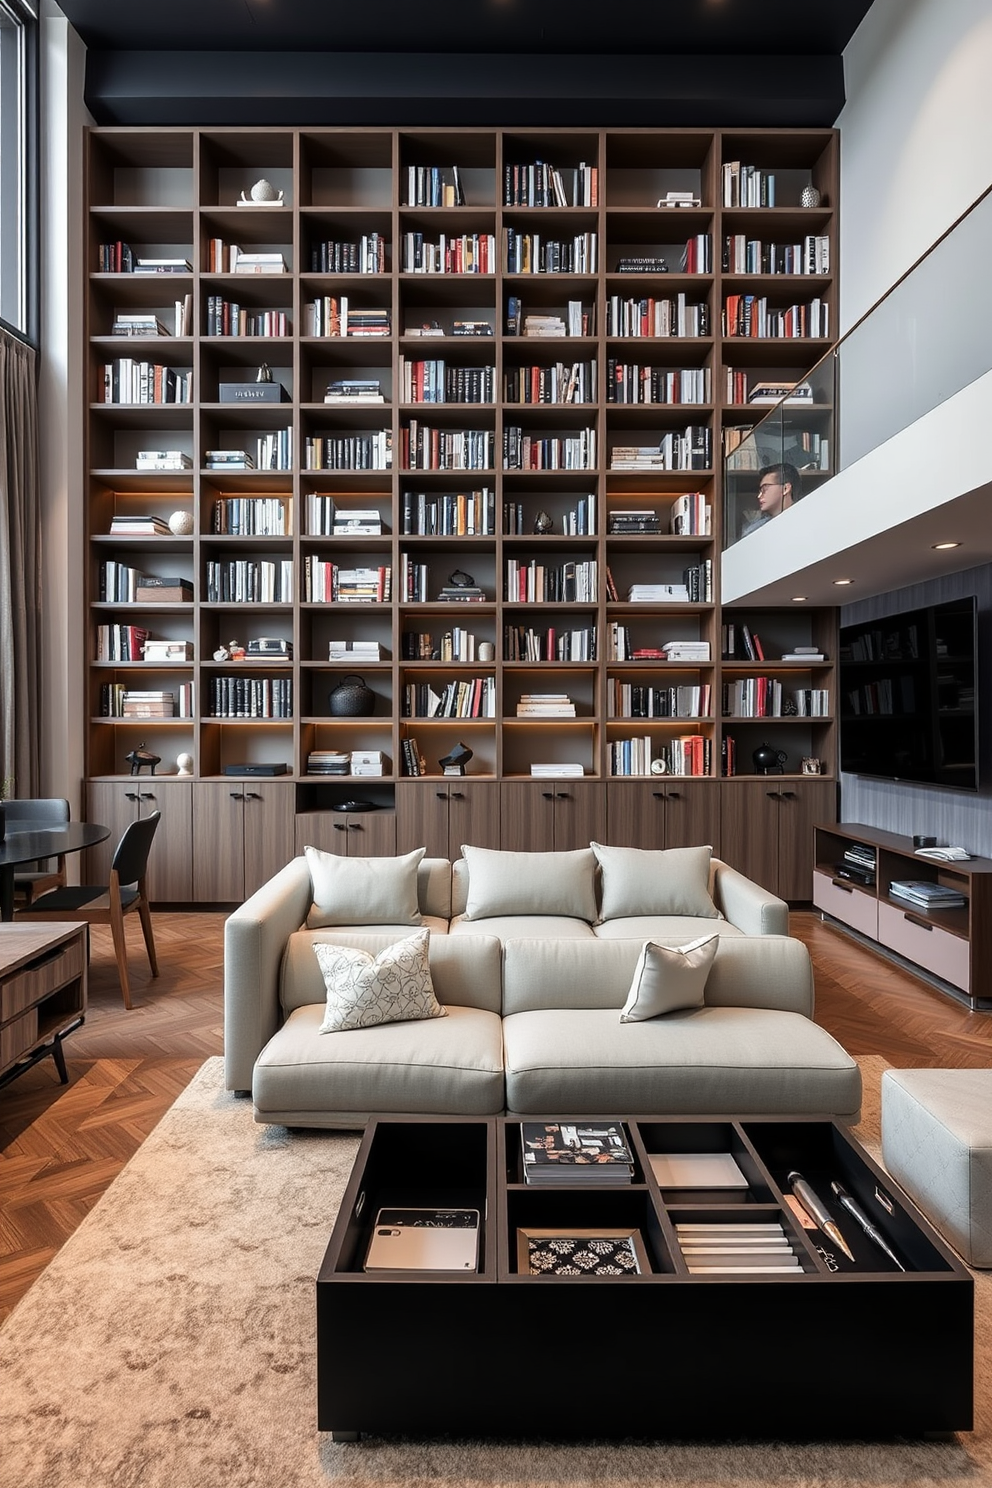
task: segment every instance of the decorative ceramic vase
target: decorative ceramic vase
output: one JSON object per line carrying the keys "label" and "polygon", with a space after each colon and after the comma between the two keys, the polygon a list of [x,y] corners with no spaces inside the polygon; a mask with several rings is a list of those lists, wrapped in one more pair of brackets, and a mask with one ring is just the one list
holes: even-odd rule
{"label": "decorative ceramic vase", "polygon": [[766,743],[753,750],[753,760],[756,773],[761,774],[783,773],[783,767],[788,757],[784,751],[778,750]]}
{"label": "decorative ceramic vase", "polygon": [[194,527],[193,516],[189,511],[177,510],[168,518],[168,525],[171,532],[179,536],[186,536],[192,534]]}
{"label": "decorative ceramic vase", "polygon": [[822,198],[819,189],[811,183],[803,188],[801,194],[801,205],[803,208],[810,209],[820,206]]}
{"label": "decorative ceramic vase", "polygon": [[331,716],[340,716],[351,717],[371,714],[374,710],[375,696],[371,688],[366,685],[363,678],[357,674],[348,674],[341,683],[330,692],[328,700],[329,712]]}

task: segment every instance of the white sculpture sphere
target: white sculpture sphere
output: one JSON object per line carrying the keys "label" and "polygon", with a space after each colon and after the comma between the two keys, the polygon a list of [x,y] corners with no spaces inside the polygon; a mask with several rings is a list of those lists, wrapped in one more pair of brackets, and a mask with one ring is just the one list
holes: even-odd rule
{"label": "white sculpture sphere", "polygon": [[261,177],[251,188],[251,198],[257,202],[274,201],[281,197],[282,193],[277,191],[267,179]]}
{"label": "white sculpture sphere", "polygon": [[186,536],[192,534],[194,527],[193,514],[184,510],[177,510],[169,518],[168,525],[172,533],[179,536]]}
{"label": "white sculpture sphere", "polygon": [[193,772],[193,756],[188,753],[181,753],[177,758],[177,774],[180,776],[191,776]]}

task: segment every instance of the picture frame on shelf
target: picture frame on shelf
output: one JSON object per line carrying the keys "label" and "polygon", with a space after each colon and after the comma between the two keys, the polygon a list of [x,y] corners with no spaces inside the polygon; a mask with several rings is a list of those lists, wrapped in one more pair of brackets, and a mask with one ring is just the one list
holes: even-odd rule
{"label": "picture frame on shelf", "polygon": [[801,763],[801,774],[808,776],[820,776],[823,772],[823,762],[820,758],[814,757],[803,757]]}

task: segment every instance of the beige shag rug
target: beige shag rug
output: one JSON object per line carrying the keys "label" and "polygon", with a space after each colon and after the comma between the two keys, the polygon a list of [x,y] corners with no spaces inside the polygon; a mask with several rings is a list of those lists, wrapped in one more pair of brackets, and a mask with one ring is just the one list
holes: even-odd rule
{"label": "beige shag rug", "polygon": [[[223,1092],[221,1059],[210,1059],[0,1330],[0,1486],[6,1488],[307,1488],[335,1483],[383,1488],[582,1488],[640,1488],[671,1483],[686,1488],[949,1488],[992,1487],[992,1275],[976,1274],[976,1431],[946,1440],[869,1443],[588,1443],[365,1440],[337,1445],[315,1430],[314,1281],[358,1144],[354,1134],[296,1133],[254,1125],[249,1104]],[[866,1104],[858,1135],[877,1155],[879,1059],[865,1059]],[[607,1360],[604,1376],[622,1383],[622,1361]]]}

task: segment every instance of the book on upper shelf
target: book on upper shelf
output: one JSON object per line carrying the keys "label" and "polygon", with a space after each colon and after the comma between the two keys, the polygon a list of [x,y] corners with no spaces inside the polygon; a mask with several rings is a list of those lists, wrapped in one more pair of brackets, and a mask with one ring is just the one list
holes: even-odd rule
{"label": "book on upper shelf", "polygon": [[110,534],[127,536],[150,535],[171,535],[171,530],[167,522],[161,517],[150,515],[127,516],[120,514],[115,514],[111,521]]}
{"label": "book on upper shelf", "polygon": [[552,763],[532,763],[530,767],[530,774],[532,778],[582,778],[585,772],[580,762],[554,762]]}
{"label": "book on upper shelf", "polygon": [[192,272],[192,265],[189,259],[183,258],[136,257],[134,261],[132,272],[137,275],[159,273],[187,273]]}
{"label": "book on upper shelf", "polygon": [[525,1182],[532,1185],[586,1184],[600,1186],[628,1184],[632,1181],[634,1166],[628,1138],[621,1122],[576,1121],[572,1122],[522,1122],[521,1127],[522,1158]]}
{"label": "book on upper shelf", "polygon": [[960,891],[941,884],[926,881],[892,881],[889,886],[889,894],[924,909],[942,909],[962,907],[967,904],[967,897]]}
{"label": "book on upper shelf", "polygon": [[813,389],[809,381],[795,381],[777,380],[756,383],[749,392],[747,399],[748,404],[774,404],[782,400],[788,404],[807,404],[813,402]]}
{"label": "book on upper shelf", "polygon": [[139,471],[176,471],[192,469],[193,461],[189,455],[180,450],[167,450],[163,451],[139,451],[135,457],[135,469]]}
{"label": "book on upper shelf", "polygon": [[135,313],[117,312],[112,327],[112,335],[117,336],[149,337],[170,336],[170,331],[155,313]]}

